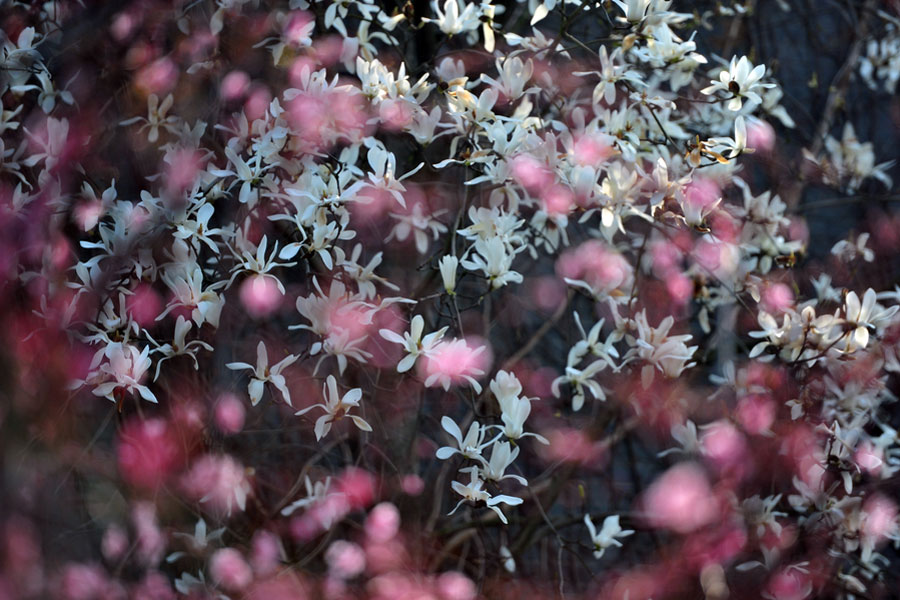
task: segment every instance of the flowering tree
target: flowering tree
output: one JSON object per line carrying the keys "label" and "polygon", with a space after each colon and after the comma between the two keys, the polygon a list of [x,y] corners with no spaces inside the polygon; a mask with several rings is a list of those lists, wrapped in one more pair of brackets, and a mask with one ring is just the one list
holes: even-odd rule
{"label": "flowering tree", "polygon": [[[3,531],[0,598],[474,598],[478,597],[727,598],[889,597],[898,590],[896,475],[900,465],[893,390],[900,367],[900,288],[871,263],[898,242],[896,223],[847,237],[817,258],[801,216],[807,187],[829,188],[849,201],[892,190],[891,161],[879,163],[840,110],[851,81],[891,90],[897,85],[897,15],[867,2],[858,7],[856,35],[812,133],[801,133],[772,71],[751,53],[731,56],[737,34],[757,3],[714,7],[660,0],[381,3],[370,0],[145,2],[8,4],[3,14],[0,135],[3,267]],[[727,31],[726,49],[701,47],[697,31]],[[800,138],[804,145],[790,156],[779,140]],[[793,6],[782,0],[765,9],[789,15]],[[786,160],[795,165],[792,180],[777,175]]]}

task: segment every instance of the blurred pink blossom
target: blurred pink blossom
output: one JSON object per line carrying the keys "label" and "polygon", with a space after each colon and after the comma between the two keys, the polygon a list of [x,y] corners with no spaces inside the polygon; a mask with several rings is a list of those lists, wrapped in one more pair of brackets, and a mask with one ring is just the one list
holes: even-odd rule
{"label": "blurred pink blossom", "polygon": [[213,581],[227,590],[236,592],[244,589],[253,581],[253,575],[251,569],[240,552],[232,548],[223,548],[216,551],[210,559],[210,575]]}
{"label": "blurred pink blossom", "polygon": [[672,467],[652,484],[646,493],[643,501],[645,517],[651,526],[669,529],[682,534],[690,533],[712,522],[717,516],[717,504],[705,474],[699,466],[693,463],[685,462]]}

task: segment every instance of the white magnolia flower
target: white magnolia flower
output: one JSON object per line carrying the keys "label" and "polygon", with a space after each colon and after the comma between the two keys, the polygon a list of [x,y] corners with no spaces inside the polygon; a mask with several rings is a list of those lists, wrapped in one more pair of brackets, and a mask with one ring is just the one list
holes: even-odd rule
{"label": "white magnolia flower", "polygon": [[477,473],[473,471],[471,474],[471,480],[469,484],[465,485],[457,481],[452,482],[452,487],[462,498],[453,510],[448,514],[452,515],[466,500],[474,503],[483,502],[498,515],[500,519],[504,524],[508,524],[508,520],[499,508],[497,504],[506,504],[512,506],[522,504],[523,500],[521,498],[504,495],[493,496],[483,489],[484,481],[480,479]]}
{"label": "white magnolia flower", "polygon": [[746,56],[742,56],[739,61],[735,55],[732,59],[728,69],[720,70],[719,81],[712,80],[712,85],[701,90],[702,94],[711,95],[721,91],[732,96],[727,105],[728,110],[739,111],[742,106],[742,99],[746,98],[758,104],[763,102],[758,92],[768,88],[774,88],[775,84],[759,82],[765,76],[766,70],[765,65],[757,65],[755,68]]}
{"label": "white magnolia flower", "polygon": [[402,345],[407,354],[400,362],[396,368],[399,373],[407,372],[415,365],[416,361],[421,354],[426,356],[438,347],[448,327],[444,327],[423,337],[424,325],[424,318],[420,315],[414,315],[410,325],[410,331],[401,336],[390,329],[379,329],[379,335],[389,342]]}
{"label": "white magnolia flower", "polygon": [[448,446],[440,447],[436,452],[436,457],[441,460],[446,460],[457,453],[468,459],[484,461],[480,452],[492,442],[485,443],[486,428],[482,427],[477,421],[473,421],[464,438],[458,425],[449,416],[443,416],[441,422],[443,429],[452,436],[456,443],[456,448]]}
{"label": "white magnolia flower", "polygon": [[[135,346],[118,342],[110,342],[105,348],[95,359],[95,362],[105,357],[106,361],[94,375],[111,379],[96,386],[93,391],[94,395],[106,397],[115,403],[119,400],[114,396],[117,389],[123,389],[127,392],[132,393],[137,392],[141,397],[150,402],[157,403],[157,399],[151,390],[141,383],[151,365],[149,357],[150,347],[146,346],[141,352]],[[97,365],[92,365],[92,369]]]}
{"label": "white magnolia flower", "polygon": [[720,153],[728,151],[727,159],[734,158],[741,154],[754,152],[754,148],[747,148],[747,133],[746,124],[743,116],[739,115],[736,119],[734,125],[734,138],[723,137],[709,138],[708,143],[713,144],[713,150]]}
{"label": "white magnolia flower", "polygon": [[148,109],[148,115],[146,118],[142,117],[135,117],[121,122],[120,125],[124,126],[143,121],[144,124],[139,131],[149,130],[148,136],[148,140],[151,144],[156,143],[159,137],[159,129],[162,128],[174,133],[175,129],[174,125],[179,120],[175,117],[167,114],[173,105],[174,101],[174,96],[170,94],[160,103],[158,96],[155,94],[150,94],[147,99]]}
{"label": "white magnolia flower", "polygon": [[877,295],[874,289],[870,288],[865,292],[861,303],[856,293],[851,290],[846,296],[844,306],[844,316],[846,324],[849,328],[853,328],[848,337],[848,352],[852,349],[862,349],[867,346],[869,338],[869,330],[876,330],[878,326],[887,323],[897,312],[900,306],[896,306],[886,309],[877,304]]}
{"label": "white magnolia flower", "polygon": [[621,547],[622,543],[615,539],[629,536],[633,534],[634,530],[623,530],[619,523],[620,516],[616,515],[612,515],[605,518],[600,532],[597,532],[595,527],[589,515],[585,514],[584,520],[592,540],[594,550],[593,554],[595,558],[601,558],[607,548],[614,546]]}
{"label": "white magnolia flower", "polygon": [[358,388],[350,389],[342,398],[339,393],[334,375],[329,375],[323,388],[323,394],[325,402],[308,407],[295,413],[298,417],[315,408],[321,408],[327,412],[317,420],[314,429],[317,440],[320,440],[328,434],[334,422],[346,416],[352,420],[356,427],[363,431],[372,431],[371,427],[362,417],[348,414],[351,409],[359,407],[359,403],[362,397],[362,390]]}
{"label": "white magnolia flower", "polygon": [[445,290],[451,295],[455,295],[456,279],[456,275],[459,262],[457,257],[449,255],[445,255],[439,262],[439,267]]}
{"label": "white magnolia flower", "polygon": [[504,471],[515,461],[520,451],[520,447],[512,447],[510,443],[505,441],[501,442],[498,441],[493,444],[490,460],[480,465],[475,465],[459,470],[462,472],[473,470],[477,471],[486,481],[491,481],[498,482],[505,479],[513,479],[522,485],[527,486],[528,484],[527,480],[519,475],[508,474]]}
{"label": "white magnolia flower", "polygon": [[423,18],[423,21],[434,23],[440,28],[442,32],[450,36],[464,32],[474,30],[481,26],[481,14],[477,4],[471,4],[462,0],[445,0],[441,8],[437,0],[433,0],[432,7],[437,19]]}
{"label": "white magnolia flower", "polygon": [[202,348],[211,352],[214,350],[212,346],[200,340],[196,340],[186,341],[186,336],[192,327],[192,322],[179,315],[175,325],[175,329],[172,343],[159,345],[153,352],[158,352],[164,356],[158,361],[153,381],[157,381],[162,363],[177,356],[186,355],[191,357],[193,361],[195,370],[199,370],[199,365],[197,359],[197,352]]}
{"label": "white magnolia flower", "polygon": [[270,382],[278,389],[286,403],[290,406],[291,402],[290,393],[284,377],[281,373],[283,369],[297,361],[299,357],[292,354],[287,356],[275,365],[269,366],[268,354],[264,342],[260,341],[257,346],[257,362],[256,367],[244,362],[227,363],[226,368],[233,370],[241,370],[245,369],[252,370],[254,374],[249,383],[248,390],[252,405],[256,406],[262,398],[265,383]]}
{"label": "white magnolia flower", "polygon": [[585,386],[594,398],[602,401],[606,401],[606,395],[599,382],[595,381],[594,376],[606,368],[607,364],[606,360],[600,359],[581,369],[571,366],[566,367],[565,374],[552,381],[551,390],[555,397],[560,397],[560,385],[565,382],[575,386],[575,392],[572,398],[572,411],[578,411],[583,407],[585,399]]}
{"label": "white magnolia flower", "polygon": [[298,509],[305,509],[323,500],[329,495],[329,491],[331,480],[330,476],[323,481],[317,481],[314,485],[311,481],[308,475],[305,475],[304,484],[306,492],[306,497],[296,501],[281,510],[281,516],[289,516]]}

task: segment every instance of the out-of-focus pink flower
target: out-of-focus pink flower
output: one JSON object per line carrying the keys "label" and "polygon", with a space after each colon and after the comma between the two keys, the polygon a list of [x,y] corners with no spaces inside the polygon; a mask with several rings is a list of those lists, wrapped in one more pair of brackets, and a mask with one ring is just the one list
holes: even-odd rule
{"label": "out-of-focus pink flower", "polygon": [[173,197],[179,197],[192,187],[205,162],[204,156],[196,150],[189,148],[182,148],[174,151],[167,159],[163,181],[165,182],[166,192]]}
{"label": "out-of-focus pink flower", "polygon": [[188,496],[202,503],[215,513],[230,516],[235,505],[242,511],[246,508],[246,499],[252,489],[243,468],[231,455],[220,456],[209,454],[197,459],[182,479],[182,486]]}
{"label": "out-of-focus pink flower", "polygon": [[409,101],[402,99],[388,99],[379,104],[379,115],[383,127],[388,130],[395,131],[399,131],[411,123],[415,114],[413,106]]}
{"label": "out-of-focus pink flower", "polygon": [[[410,474],[403,477],[401,481],[401,488],[407,495],[416,496],[420,494],[424,491],[425,483],[423,479],[419,476]],[[431,451],[429,448],[429,455]]]}
{"label": "out-of-focus pink flower", "polygon": [[136,323],[142,327],[149,327],[154,323],[156,318],[162,310],[162,299],[158,293],[147,284],[141,283],[136,286],[132,294],[126,298],[126,309]]}
{"label": "out-of-focus pink flower", "polygon": [[164,57],[153,62],[139,70],[134,79],[136,87],[146,95],[155,94],[162,96],[168,93],[173,89],[178,78],[179,71],[175,64],[171,59]]}
{"label": "out-of-focus pink flower", "polygon": [[773,128],[768,122],[757,119],[751,119],[747,125],[747,140],[746,147],[764,153],[768,153],[774,148],[776,136]]}
{"label": "out-of-focus pink flower", "polygon": [[101,566],[77,563],[71,563],[63,569],[55,596],[61,600],[93,600],[104,599],[116,600],[125,598],[125,591],[117,584],[109,580]]}
{"label": "out-of-focus pink flower", "polygon": [[452,571],[441,574],[437,580],[437,590],[443,600],[472,600],[477,596],[477,591],[474,583],[467,577],[461,573]]}
{"label": "out-of-focus pink flower", "polygon": [[216,551],[210,559],[210,574],[214,582],[229,591],[240,591],[247,587],[253,580],[252,570],[239,551],[232,548],[223,548]]}
{"label": "out-of-focus pink flower", "polygon": [[611,137],[601,134],[586,134],[579,137],[574,144],[573,155],[575,162],[584,166],[597,166],[616,153],[615,149],[610,143]]}
{"label": "out-of-focus pink flower", "polygon": [[356,544],[342,540],[331,543],[325,555],[325,559],[331,576],[342,580],[351,579],[362,573],[365,568],[366,562],[364,551]]}
{"label": "out-of-focus pink flower", "polygon": [[881,471],[883,464],[884,454],[882,449],[877,447],[867,440],[859,444],[854,455],[854,461],[860,468],[873,475],[878,475]]}
{"label": "out-of-focus pink flower", "polygon": [[226,102],[236,101],[244,97],[248,90],[251,82],[249,75],[245,72],[240,70],[236,70],[228,73],[223,79],[220,86],[220,94]]}
{"label": "out-of-focus pink flower", "polygon": [[545,189],[553,182],[554,176],[552,172],[544,165],[532,156],[525,154],[520,154],[511,159],[510,164],[510,170],[513,177],[517,183],[533,194],[538,194]]}
{"label": "out-of-focus pink flower", "polygon": [[129,545],[129,540],[124,530],[117,526],[111,525],[104,533],[101,543],[101,551],[105,559],[111,563],[116,563],[125,553],[128,549]]}
{"label": "out-of-focus pink flower", "polygon": [[812,594],[812,585],[809,575],[799,567],[789,566],[780,570],[771,578],[763,595],[766,598],[774,600],[803,600]]}
{"label": "out-of-focus pink flower", "polygon": [[251,564],[256,575],[260,576],[272,574],[279,568],[282,554],[280,541],[277,535],[267,530],[259,530],[254,535],[251,544]]}
{"label": "out-of-focus pink flower", "polygon": [[470,345],[466,340],[459,339],[451,341],[440,343],[425,360],[419,363],[425,377],[425,385],[429,387],[439,385],[448,391],[451,384],[459,384],[466,381],[479,393],[482,387],[475,379],[483,376],[490,363],[490,355],[486,345]]}
{"label": "out-of-focus pink flower", "polygon": [[721,190],[715,181],[709,178],[697,177],[685,187],[684,196],[682,207],[686,221],[691,225],[697,225],[703,222],[708,214],[717,206],[721,198]]}
{"label": "out-of-focus pink flower", "polygon": [[899,528],[898,523],[898,512],[897,505],[890,499],[880,494],[876,494],[865,502],[862,511],[863,515],[860,529],[862,549],[865,555],[870,555],[876,546],[889,537],[897,538]]}
{"label": "out-of-focus pink flower", "polygon": [[758,394],[751,394],[740,399],[736,408],[736,417],[745,430],[752,435],[757,435],[767,433],[774,422],[776,414],[777,406],[769,397]]}
{"label": "out-of-focus pink flower", "polygon": [[584,282],[595,296],[607,295],[622,296],[629,293],[634,279],[634,271],[629,261],[614,249],[599,240],[590,240],[563,254],[556,263],[556,271],[559,276],[569,280]]}
{"label": "out-of-focus pink flower", "polygon": [[564,215],[568,215],[571,211],[574,205],[574,198],[569,188],[561,185],[553,185],[544,190],[541,196],[542,205],[544,210],[551,216]]}
{"label": "out-of-focus pink flower", "polygon": [[267,87],[259,85],[251,88],[247,98],[244,103],[244,110],[248,120],[252,121],[264,117],[272,98],[271,93]]}
{"label": "out-of-focus pink flower", "polygon": [[673,271],[668,274],[665,279],[666,288],[673,302],[679,305],[684,305],[692,298],[694,290],[694,284],[692,280],[682,273]]}
{"label": "out-of-focus pink flower", "polygon": [[577,462],[596,467],[600,466],[604,453],[603,446],[599,443],[594,442],[587,433],[581,429],[571,428],[559,428],[549,432],[546,436],[550,443],[539,448],[548,462],[564,461],[571,462]]}
{"label": "out-of-focus pink flower", "polygon": [[255,318],[259,318],[268,316],[275,312],[282,305],[283,296],[276,282],[271,278],[258,275],[252,275],[243,281],[240,288],[240,298],[249,315]]}
{"label": "out-of-focus pink flower", "polygon": [[719,239],[711,238],[707,236],[698,241],[691,255],[694,261],[705,271],[710,272],[718,278],[726,278],[733,273],[737,266],[738,255],[736,246]]}
{"label": "out-of-focus pink flower", "polygon": [[117,452],[119,472],[130,485],[151,490],[157,488],[183,461],[180,442],[173,434],[169,425],[164,419],[154,418],[145,420],[134,419],[125,425],[120,434]]}
{"label": "out-of-focus pink flower", "polygon": [[670,529],[682,534],[690,533],[712,522],[717,516],[717,505],[712,490],[702,469],[694,463],[681,463],[671,468],[654,482],[648,490],[644,499],[644,510],[648,523],[655,527]]}
{"label": "out-of-focus pink flower", "polygon": [[743,434],[727,421],[723,420],[711,424],[702,435],[700,443],[703,454],[714,466],[720,469],[726,469],[744,464],[747,456],[747,447]]}
{"label": "out-of-focus pink flower", "polygon": [[226,433],[232,434],[240,432],[244,425],[246,411],[243,402],[234,395],[227,393],[219,397],[216,403],[214,414],[215,422],[219,429]]}
{"label": "out-of-focus pink flower", "polygon": [[362,469],[351,467],[344,471],[336,483],[336,487],[345,497],[351,509],[365,508],[372,503],[375,495],[375,488],[376,482],[374,476],[368,472]]}
{"label": "out-of-focus pink flower", "polygon": [[794,306],[794,296],[790,287],[782,283],[776,283],[765,288],[761,295],[761,306],[767,312],[774,314],[780,314]]}
{"label": "out-of-focus pink flower", "polygon": [[144,566],[155,567],[161,560],[166,547],[166,539],[159,527],[156,516],[156,506],[151,502],[137,502],[132,509],[132,522],[134,526],[136,541],[136,556]]}
{"label": "out-of-focus pink flower", "polygon": [[400,514],[396,506],[389,502],[384,502],[375,506],[370,512],[365,523],[365,531],[370,540],[377,542],[385,542],[393,538],[399,530],[400,524]]}

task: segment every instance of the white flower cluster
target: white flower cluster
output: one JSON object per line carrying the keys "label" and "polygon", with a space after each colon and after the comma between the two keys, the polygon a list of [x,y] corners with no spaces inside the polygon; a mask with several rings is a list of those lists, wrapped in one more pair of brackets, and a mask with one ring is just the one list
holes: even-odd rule
{"label": "white flower cluster", "polygon": [[[493,494],[484,486],[495,485],[506,479],[511,479],[526,487],[528,483],[524,477],[506,472],[521,452],[516,442],[525,437],[534,437],[544,444],[550,443],[538,434],[524,431],[524,424],[531,411],[531,399],[522,395],[522,386],[516,375],[500,370],[490,384],[490,389],[500,408],[502,425],[484,425],[473,419],[464,437],[458,424],[448,416],[444,416],[441,421],[442,428],[453,438],[456,447],[450,446],[440,447],[435,454],[438,459],[445,460],[458,455],[472,462],[471,466],[459,469],[459,473],[467,473],[471,476],[468,485],[455,480],[451,485],[453,490],[462,497],[450,514],[454,513],[466,501],[474,503],[484,502],[486,506],[495,512],[503,523],[508,523],[507,518],[497,505],[502,504],[513,506],[523,503],[523,498],[504,494]],[[500,430],[495,436],[485,442],[492,429]],[[486,459],[482,453],[490,447],[490,458]]]}

